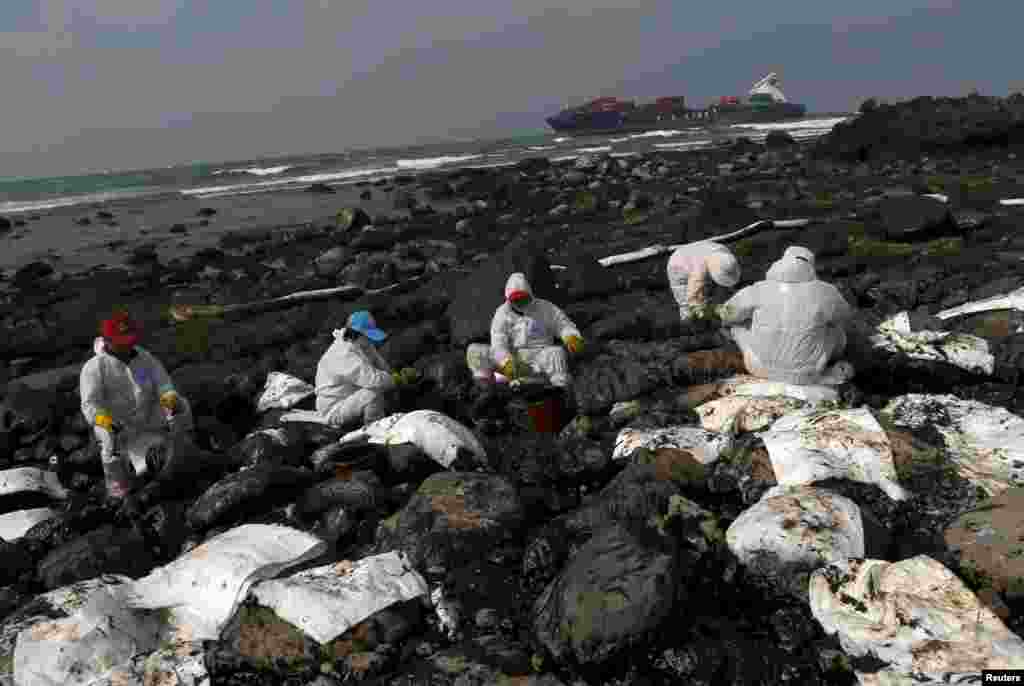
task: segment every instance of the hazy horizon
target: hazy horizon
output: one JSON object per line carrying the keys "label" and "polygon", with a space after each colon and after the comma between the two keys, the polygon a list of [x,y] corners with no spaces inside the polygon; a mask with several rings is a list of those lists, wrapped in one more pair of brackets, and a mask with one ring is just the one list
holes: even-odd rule
{"label": "hazy horizon", "polygon": [[609,94],[642,99],[678,93],[697,106],[722,95],[741,94],[768,71],[779,71],[787,97],[814,112],[854,111],[865,97],[961,96],[975,89],[987,95],[1004,95],[1021,86],[1014,61],[1006,58],[1024,19],[1024,5],[973,6],[958,0],[863,0],[858,3],[796,0],[779,7],[732,0],[696,8],[662,0],[640,0],[628,8],[605,0],[580,0],[563,4],[526,0],[514,4],[444,0],[419,9],[392,2],[251,0],[244,15],[223,3],[205,6],[180,0],[10,0],[0,5],[0,82],[5,85],[5,109],[0,125],[0,177],[62,176],[109,169],[124,170],[433,143],[466,138],[501,138],[545,129],[543,119],[569,101]]}

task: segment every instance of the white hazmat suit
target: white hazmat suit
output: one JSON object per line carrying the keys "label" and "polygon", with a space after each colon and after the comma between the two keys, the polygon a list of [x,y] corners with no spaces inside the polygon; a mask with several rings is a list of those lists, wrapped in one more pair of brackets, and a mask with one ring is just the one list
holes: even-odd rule
{"label": "white hazmat suit", "polygon": [[667,274],[670,287],[679,307],[680,318],[684,323],[690,321],[705,305],[722,303],[724,291],[713,292],[708,277],[717,285],[724,288],[732,288],[739,282],[741,273],[739,262],[727,247],[713,241],[699,241],[676,249],[667,262]]}
{"label": "white hazmat suit", "polygon": [[[571,380],[566,349],[562,346],[553,344],[555,340],[573,336],[580,337],[580,333],[575,325],[561,309],[549,301],[533,297],[532,289],[523,273],[513,273],[506,282],[505,292],[506,302],[497,308],[491,322],[490,344],[470,344],[467,350],[467,363],[477,381],[493,382],[496,369],[502,365],[514,354],[527,367],[530,374],[545,377],[553,387],[567,388]],[[507,298],[515,291],[524,291],[532,296],[530,302],[521,313],[510,305]]]}
{"label": "white hazmat suit", "polygon": [[[147,456],[152,450],[169,449],[193,427],[192,411],[187,399],[177,393],[172,381],[165,368],[151,353],[139,346],[135,346],[135,355],[127,363],[107,352],[104,339],[98,337],[94,342],[94,356],[85,363],[80,374],[81,411],[89,425],[94,426],[97,415],[108,414],[121,429],[116,438],[119,456],[130,460],[137,475],[147,472]],[[108,481],[132,477],[113,473],[123,465],[113,466],[115,457],[110,432],[94,427],[101,448],[101,456]],[[176,415],[167,419],[160,404],[160,396],[171,391],[178,395]]]}
{"label": "white hazmat suit", "polygon": [[847,361],[841,361],[830,367],[842,355],[846,345],[845,323],[853,315],[853,309],[834,286],[817,279],[813,253],[803,247],[793,246],[768,271],[765,280],[745,288],[732,297],[720,310],[723,324],[740,324],[750,321],[749,326],[732,326],[731,334],[743,353],[746,366],[750,374],[771,380],[800,385],[839,385],[852,378],[854,369]]}
{"label": "white hazmat suit", "polygon": [[394,394],[390,392],[397,388],[390,367],[370,341],[360,334],[346,340],[346,329],[333,331],[335,340],[319,361],[315,380],[316,398],[316,409],[332,426],[345,427],[355,424],[368,424],[387,415],[394,404]]}

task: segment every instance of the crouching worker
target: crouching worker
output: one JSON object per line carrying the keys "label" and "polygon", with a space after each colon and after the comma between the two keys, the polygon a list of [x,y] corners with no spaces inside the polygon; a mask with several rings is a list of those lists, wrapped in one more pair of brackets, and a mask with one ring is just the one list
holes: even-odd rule
{"label": "crouching worker", "polygon": [[375,347],[386,339],[387,335],[378,327],[370,312],[363,310],[351,314],[344,329],[334,331],[334,341],[319,361],[315,380],[316,408],[329,424],[341,428],[355,427],[373,422],[397,410],[398,401],[396,390],[401,386],[413,383],[419,378],[416,369],[409,368],[394,372]]}
{"label": "crouching worker", "polygon": [[847,340],[844,325],[852,317],[853,309],[834,286],[817,279],[813,252],[800,246],[792,246],[767,272],[766,279],[741,290],[718,310],[724,325],[733,325],[729,332],[742,351],[746,368],[751,374],[771,380],[800,385],[841,385],[853,378],[855,371],[850,363],[841,359]]}
{"label": "crouching worker", "polygon": [[[549,301],[534,297],[530,285],[523,273],[514,273],[508,279],[505,289],[505,302],[498,307],[492,319],[490,335],[491,345],[471,344],[467,350],[467,362],[479,389],[486,391],[494,385],[496,372],[511,380],[533,377],[542,378],[552,386],[565,390],[569,388],[571,381],[567,352],[577,354],[583,351],[583,340],[576,326],[561,309]],[[564,346],[554,344],[558,338]]]}
{"label": "crouching worker", "polygon": [[700,241],[677,248],[672,254],[667,265],[667,274],[670,287],[679,307],[680,317],[684,325],[706,318],[708,306],[721,304],[727,297],[727,289],[734,288],[741,278],[740,264],[732,252],[724,245],[711,241]]}
{"label": "crouching worker", "polygon": [[102,336],[94,340],[94,356],[84,364],[80,376],[81,411],[94,430],[99,445],[108,496],[114,499],[124,498],[134,487],[134,476],[148,473],[153,476],[160,472],[172,457],[194,446],[189,435],[194,427],[192,412],[187,399],[178,394],[166,370],[157,358],[137,344],[141,333],[140,327],[127,313],[121,312],[101,323]]}

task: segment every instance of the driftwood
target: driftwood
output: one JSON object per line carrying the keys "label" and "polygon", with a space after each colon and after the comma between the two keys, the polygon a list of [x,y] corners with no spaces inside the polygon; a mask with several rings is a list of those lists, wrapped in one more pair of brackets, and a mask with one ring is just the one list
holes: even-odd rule
{"label": "driftwood", "polygon": [[351,284],[333,288],[297,292],[273,299],[232,305],[174,305],[167,312],[174,321],[181,322],[201,318],[262,313],[326,299],[348,297],[373,296],[399,293],[425,280],[425,276],[420,276],[382,288],[367,290]]}
{"label": "driftwood", "polygon": [[1002,310],[1013,310],[1024,311],[1024,287],[1009,293],[995,296],[981,300],[966,303],[962,305],[942,311],[933,316],[943,320],[970,314]]}
{"label": "driftwood", "polygon": [[[706,239],[699,242],[710,241],[725,243],[737,241],[764,230],[801,228],[811,224],[811,219],[792,219],[790,220],[762,220],[733,232],[719,236]],[[686,244],[676,244],[672,245],[655,245],[638,251],[610,256],[597,260],[602,266],[607,267],[635,262],[670,253]]]}

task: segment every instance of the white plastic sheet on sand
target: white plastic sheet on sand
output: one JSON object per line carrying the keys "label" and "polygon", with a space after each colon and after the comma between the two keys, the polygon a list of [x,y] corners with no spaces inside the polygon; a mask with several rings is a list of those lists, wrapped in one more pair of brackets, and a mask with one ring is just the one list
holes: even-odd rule
{"label": "white plastic sheet on sand", "polygon": [[988,342],[982,338],[968,334],[931,331],[911,331],[908,313],[903,312],[882,322],[870,339],[873,346],[887,351],[905,354],[910,357],[916,359],[944,362],[975,374],[993,375],[995,364],[995,357],[990,351]]}
{"label": "white plastic sheet on sand", "polygon": [[447,468],[455,461],[459,449],[467,450],[479,458],[486,459],[486,450],[470,429],[444,414],[430,410],[418,410],[413,412],[393,414],[347,434],[339,440],[343,443],[368,438],[371,443],[390,445],[403,444],[413,444],[435,461]]}
{"label": "white plastic sheet on sand", "polygon": [[1008,199],[1000,199],[1000,205],[1005,206],[1024,206],[1024,198],[1012,198]]}
{"label": "white plastic sheet on sand", "polygon": [[[1010,631],[993,611],[980,602],[956,575],[932,558],[920,555],[894,563],[878,560],[855,560],[839,561],[812,574],[809,586],[809,597],[812,614],[828,634],[837,634],[844,652],[857,657],[871,655],[889,664],[874,674],[857,674],[862,684],[966,683],[957,680],[960,676],[975,675],[979,678],[982,669],[1024,669],[1024,640]],[[914,674],[927,675],[928,679],[914,678]]]}
{"label": "white plastic sheet on sand", "polygon": [[722,453],[732,445],[734,439],[728,435],[720,434],[689,426],[673,426],[664,428],[644,430],[631,428],[622,429],[617,435],[612,460],[628,459],[639,449],[655,450],[665,448],[690,451],[698,461],[706,465],[710,464],[718,460]]}
{"label": "white plastic sheet on sand", "polygon": [[[860,509],[853,501],[824,489],[802,486],[777,486],[765,493],[758,502],[746,510],[731,524],[726,533],[727,545],[742,564],[749,565],[766,558],[778,560],[787,569],[796,567],[809,571],[840,559],[861,558],[865,555],[864,531]],[[782,575],[786,569],[778,569]]]}
{"label": "white plastic sheet on sand", "polygon": [[320,644],[328,643],[365,619],[394,604],[423,596],[428,592],[427,583],[401,552],[389,552],[352,562],[347,561],[302,571],[286,578],[265,581],[253,586],[253,594],[259,603],[274,610],[279,617],[299,628]]}
{"label": "white plastic sheet on sand", "polygon": [[38,523],[58,516],[58,512],[50,508],[33,508],[0,515],[0,539],[10,542],[19,539],[30,529]]}
{"label": "white plastic sheet on sand", "polygon": [[881,411],[891,417],[895,425],[915,429],[931,427],[941,435],[950,458],[956,465],[959,474],[994,497],[1011,487],[1024,486],[1024,419],[1003,408],[991,406],[974,400],[964,400],[952,395],[908,394],[892,399]]}
{"label": "white plastic sheet on sand", "polygon": [[0,496],[9,495],[25,492],[36,492],[44,494],[58,500],[65,500],[68,496],[68,491],[60,484],[56,473],[32,467],[22,467],[0,471]]}
{"label": "white plastic sheet on sand", "polygon": [[293,376],[279,372],[270,372],[267,376],[266,383],[257,403],[257,411],[261,413],[273,409],[287,409],[293,407],[310,396],[315,394],[315,388],[306,382]]}
{"label": "white plastic sheet on sand", "polygon": [[[180,641],[181,628],[165,615],[149,611],[129,609],[124,602],[124,593],[133,581],[123,575],[106,575],[52,591],[40,597],[56,609],[68,613],[68,618],[55,620],[45,616],[28,617],[13,626],[5,626],[0,653],[14,652],[14,682],[20,686],[53,686],[59,684],[98,686],[125,686],[131,684],[187,686],[208,686],[209,678],[201,644]],[[11,630],[16,630],[16,637],[7,638]]]}
{"label": "white plastic sheet on sand", "polygon": [[779,485],[803,485],[832,478],[836,478],[876,484],[894,500],[904,500],[908,495],[898,483],[891,447],[887,436],[871,412],[865,408],[852,410],[802,411],[778,419],[767,432],[761,434],[772,463]]}
{"label": "white plastic sheet on sand", "polygon": [[292,528],[278,525],[246,524],[220,534],[134,583],[128,591],[128,603],[131,607],[152,609],[173,608],[176,621],[186,628],[192,640],[216,640],[254,583],[277,575],[286,569],[319,556],[326,548],[326,544],[316,537]]}

